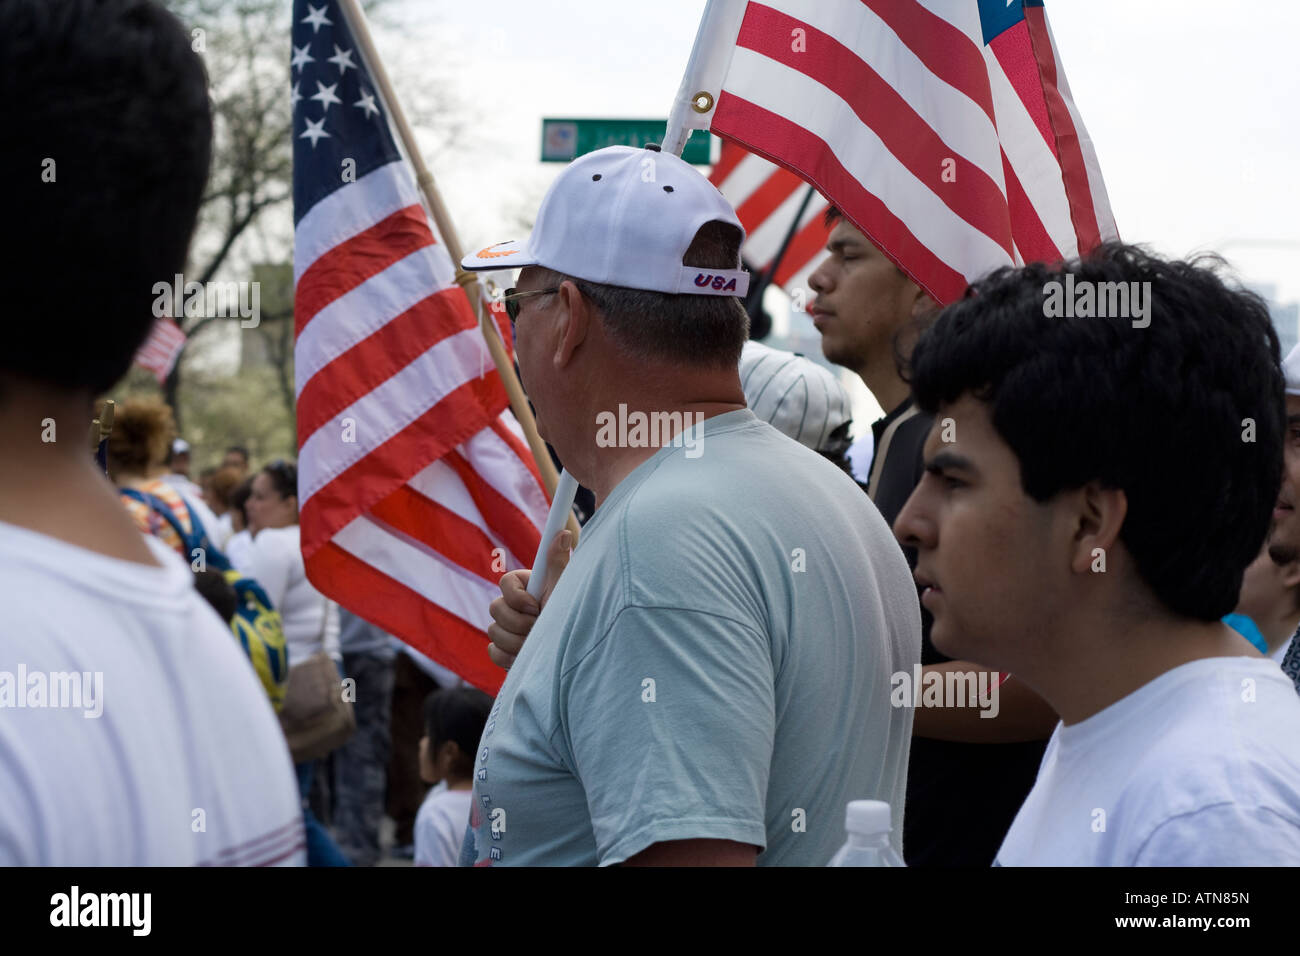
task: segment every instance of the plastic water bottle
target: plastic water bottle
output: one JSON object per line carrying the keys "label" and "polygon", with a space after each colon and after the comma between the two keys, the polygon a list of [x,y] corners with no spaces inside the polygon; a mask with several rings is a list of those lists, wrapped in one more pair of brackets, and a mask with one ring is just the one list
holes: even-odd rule
{"label": "plastic water bottle", "polygon": [[836,867],[902,867],[906,865],[890,843],[891,823],[890,805],[886,802],[869,800],[856,800],[848,803],[846,811],[847,841],[835,855],[827,866]]}

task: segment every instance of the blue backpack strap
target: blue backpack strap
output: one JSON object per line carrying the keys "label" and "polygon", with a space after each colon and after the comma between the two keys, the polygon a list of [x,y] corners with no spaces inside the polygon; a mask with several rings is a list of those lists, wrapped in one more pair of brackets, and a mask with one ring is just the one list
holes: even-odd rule
{"label": "blue backpack strap", "polygon": [[169,524],[182,542],[188,554],[192,555],[195,550],[200,550],[204,553],[206,566],[223,573],[232,567],[228,557],[212,544],[199,517],[181,496],[181,502],[190,521],[191,532],[186,533],[170,506],[160,498],[150,493],[131,488],[120,488],[120,493],[129,498],[146,504]]}
{"label": "blue backpack strap", "polygon": [[193,535],[186,532],[168,505],[155,495],[132,488],[120,488],[119,493],[123,496],[144,504],[166,521],[176,534],[188,551],[198,546],[197,542],[192,540]]}
{"label": "blue backpack strap", "polygon": [[178,495],[185,509],[193,531],[193,539],[196,543],[191,546],[191,553],[195,547],[202,549],[205,555],[206,564],[209,568],[224,573],[234,567],[222,551],[215,546],[208,536],[206,530],[199,517],[184,498]]}

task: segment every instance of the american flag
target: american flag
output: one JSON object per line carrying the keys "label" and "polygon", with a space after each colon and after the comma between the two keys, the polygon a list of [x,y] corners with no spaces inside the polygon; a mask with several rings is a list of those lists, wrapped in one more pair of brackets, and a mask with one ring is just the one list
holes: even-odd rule
{"label": "american flag", "polygon": [[742,255],[746,267],[753,271],[768,272],[798,216],[798,225],[770,281],[788,291],[804,288],[824,249],[830,231],[823,220],[829,203],[817,193],[808,198],[809,187],[794,173],[744,149],[736,143],[724,140],[718,162],[711,171],[710,180],[735,209],[746,234]]}
{"label": "american flag", "polygon": [[171,318],[157,318],[147,338],[138,350],[134,358],[134,364],[146,369],[153,373],[159,383],[164,383],[176,363],[187,340],[186,336]]}
{"label": "american flag", "polygon": [[[955,301],[970,281],[998,266],[1072,258],[1117,235],[1097,158],[1070,93],[1040,0],[710,0],[670,125],[670,142],[677,129],[708,128],[798,173],[843,210],[848,218],[940,303]],[[710,93],[701,113],[688,107],[696,92]]]}
{"label": "american flag", "polygon": [[389,114],[337,2],[295,0],[291,68],[294,150],[296,380],[301,541],[308,577],[320,591],[486,691],[496,692],[504,674],[486,656],[488,609],[502,572],[532,560],[549,505],[542,483],[466,297],[389,123]]}

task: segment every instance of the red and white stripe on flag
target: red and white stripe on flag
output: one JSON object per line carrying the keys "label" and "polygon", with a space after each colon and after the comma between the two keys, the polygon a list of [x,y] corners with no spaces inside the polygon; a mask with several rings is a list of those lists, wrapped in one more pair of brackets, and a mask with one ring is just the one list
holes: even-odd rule
{"label": "red and white stripe on flag", "polygon": [[508,411],[505,393],[463,289],[454,283],[452,263],[423,207],[406,160],[396,160],[329,194],[300,219],[295,234],[296,371],[302,547],[309,579],[328,597],[400,638],[476,686],[495,693],[505,674],[486,656],[488,609],[503,570],[525,567],[535,553],[549,505],[541,479],[520,428]]}
{"label": "red and white stripe on flag", "polygon": [[135,364],[150,371],[161,384],[165,381],[178,360],[187,338],[178,326],[171,318],[157,318],[147,338],[138,350],[133,360]]}
{"label": "red and white stripe on flag", "polygon": [[486,656],[488,609],[503,570],[527,566],[537,547],[549,502],[518,424],[506,409],[505,393],[464,292],[453,280],[454,268],[421,204],[409,166],[398,159],[321,199],[297,224],[295,251],[296,363],[302,544],[308,575],[321,592],[407,642],[476,686],[495,693],[504,675]]}
{"label": "red and white stripe on flag", "polygon": [[724,140],[718,162],[711,171],[710,180],[735,209],[747,235],[741,257],[751,270],[765,271],[770,268],[798,215],[799,220],[789,244],[777,267],[773,282],[789,291],[803,287],[825,248],[829,232],[824,220],[828,204],[824,198],[815,194],[800,214],[809,187],[794,173],[744,149],[736,143]]}
{"label": "red and white stripe on flag", "polygon": [[[670,125],[711,130],[794,171],[811,183],[939,302],[959,299],[967,283],[999,266],[1076,257],[1117,234],[1097,159],[1068,87],[1040,0],[710,0]],[[696,91],[715,92],[711,108],[699,114],[684,107]]]}

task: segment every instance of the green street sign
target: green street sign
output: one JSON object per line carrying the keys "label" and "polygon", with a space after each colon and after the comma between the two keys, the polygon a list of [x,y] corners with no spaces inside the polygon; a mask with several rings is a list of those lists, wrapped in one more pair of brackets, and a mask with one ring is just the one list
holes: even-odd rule
{"label": "green street sign", "polygon": [[[659,144],[664,138],[667,120],[645,119],[564,119],[544,118],[542,122],[542,138],[541,161],[546,162],[569,162],[592,151],[614,145],[625,145],[640,148],[650,143]],[[712,140],[708,131],[694,130],[682,154],[684,160],[695,165],[710,165]]]}

